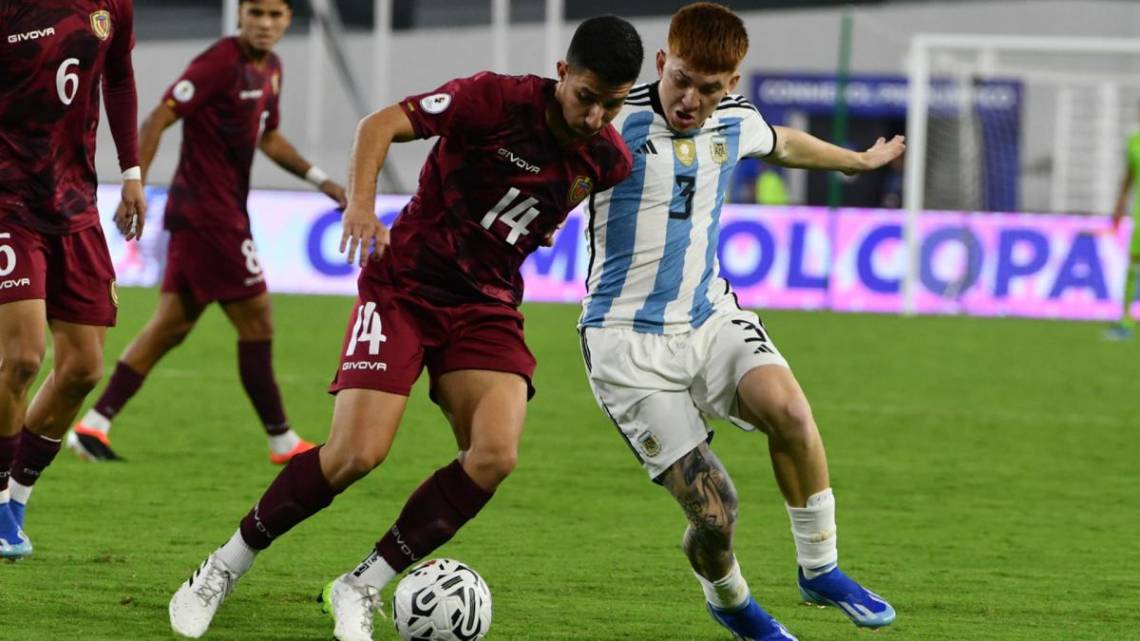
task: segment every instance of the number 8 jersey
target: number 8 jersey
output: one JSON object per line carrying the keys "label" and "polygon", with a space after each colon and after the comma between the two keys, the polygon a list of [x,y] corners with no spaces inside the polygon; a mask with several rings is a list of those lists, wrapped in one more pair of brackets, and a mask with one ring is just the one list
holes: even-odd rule
{"label": "number 8 jersey", "polygon": [[743,157],[763,157],[775,150],[775,131],[742,96],[728,94],[698,130],[683,133],[673,132],[667,125],[657,93],[657,82],[633,88],[623,110],[613,122],[633,154],[634,169],[630,178],[613,189],[592,197],[588,205],[590,260],[580,327],[630,327],[642,332],[661,334],[684,332],[700,326],[724,299],[731,301],[727,283],[720,278],[717,253],[720,214],[736,163]]}
{"label": "number 8 jersey", "polygon": [[0,219],[16,218],[19,222],[42,233],[59,234],[75,232],[98,223],[94,158],[100,102],[98,85],[102,79],[108,114],[123,170],[137,165],[135,88],[130,57],[133,40],[133,8],[130,0],[0,0]]}
{"label": "number 8 jersey", "polygon": [[522,301],[523,282],[519,270],[524,260],[562,223],[569,212],[595,190],[607,189],[628,176],[631,164],[629,152],[612,126],[606,126],[596,135],[559,146],[546,125],[546,109],[561,109],[554,96],[555,81],[535,76],[508,76],[487,72],[451,81],[433,92],[409,97],[399,103],[420,138],[440,136],[422,168],[417,191],[391,228],[391,245],[380,262],[369,263],[360,279],[389,283],[436,304],[451,305],[475,302],[499,302],[515,307]]}

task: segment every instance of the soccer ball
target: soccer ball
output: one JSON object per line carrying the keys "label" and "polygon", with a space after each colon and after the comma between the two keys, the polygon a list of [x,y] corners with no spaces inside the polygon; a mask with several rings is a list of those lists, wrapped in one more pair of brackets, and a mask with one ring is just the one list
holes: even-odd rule
{"label": "soccer ball", "polygon": [[400,581],[393,596],[393,619],[398,634],[403,641],[476,641],[486,636],[492,621],[492,607],[489,589],[479,574],[465,564],[449,559],[435,559],[417,566]]}

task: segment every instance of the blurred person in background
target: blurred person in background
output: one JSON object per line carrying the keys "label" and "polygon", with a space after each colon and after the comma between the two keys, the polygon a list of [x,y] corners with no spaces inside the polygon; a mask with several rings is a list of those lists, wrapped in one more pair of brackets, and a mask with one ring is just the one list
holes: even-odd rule
{"label": "blurred person in background", "polygon": [[1105,338],[1109,340],[1124,341],[1133,340],[1135,333],[1135,322],[1131,314],[1131,308],[1136,296],[1137,275],[1140,270],[1140,243],[1137,238],[1140,234],[1140,221],[1136,220],[1140,212],[1140,189],[1136,188],[1136,180],[1140,170],[1140,129],[1136,129],[1125,141],[1125,170],[1114,209],[1112,221],[1115,230],[1127,214],[1130,192],[1135,192],[1132,202],[1133,229],[1129,247],[1129,260],[1122,299],[1122,313],[1119,322],[1105,331]]}
{"label": "blurred person in background", "polygon": [[159,360],[186,339],[208,305],[217,301],[238,335],[237,354],[240,380],[267,434],[270,462],[280,465],[314,446],[295,433],[286,417],[272,365],[273,328],[270,299],[252,235],[247,205],[252,162],[257,148],[285,170],[310,182],[340,207],[346,206],[345,189],[300,154],[279,130],[282,63],[273,50],[292,21],[292,0],[242,0],[239,5],[239,34],[221,39],[192,61],[143,123],[140,140],[142,173],[145,179],[164,131],[179,120],[183,120],[183,139],[178,166],[168,196],[164,225],[171,232],[160,298],[153,316],[123,352],[101,397],[68,434],[68,446],[83,458],[94,461],[120,460],[110,443],[111,422],[138,391]]}

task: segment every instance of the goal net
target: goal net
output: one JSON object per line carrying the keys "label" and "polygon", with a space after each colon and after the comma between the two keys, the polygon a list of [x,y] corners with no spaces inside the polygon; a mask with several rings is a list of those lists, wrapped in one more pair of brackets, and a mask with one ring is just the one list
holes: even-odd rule
{"label": "goal net", "polygon": [[[1140,40],[1132,39],[918,34],[911,39],[907,122],[908,148],[905,169],[904,206],[908,211],[907,246],[917,250],[917,217],[922,211],[983,212],[1017,212],[1110,215],[1124,169],[1124,146],[1127,135],[1140,124]],[[913,311],[914,280],[919,267],[913,250],[906,297],[908,311]],[[963,288],[951,284],[941,295],[952,298]]]}

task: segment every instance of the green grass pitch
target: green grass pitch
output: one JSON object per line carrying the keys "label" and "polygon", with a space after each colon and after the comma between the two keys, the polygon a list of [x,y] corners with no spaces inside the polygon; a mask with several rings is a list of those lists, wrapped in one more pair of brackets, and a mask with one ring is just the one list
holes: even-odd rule
{"label": "green grass pitch", "polygon": [[[741,499],[737,554],[755,595],[803,641],[858,639],[1056,641],[1140,639],[1140,559],[1134,539],[1140,528],[1140,345],[1101,343],[1098,325],[1003,319],[933,318],[769,312],[764,320],[806,389],[825,437],[838,504],[841,561],[846,570],[889,599],[899,612],[896,624],[877,633],[856,630],[839,612],[801,606],[794,587],[794,557],[788,522],[768,464],[763,438],[719,425],[715,448],[733,474]],[[0,564],[0,640],[171,640],[166,609],[169,596],[206,554],[226,538],[274,475],[260,428],[238,382],[234,335],[217,309],[211,309],[188,341],[162,362],[117,422],[112,436],[126,464],[84,464],[64,450],[34,492],[26,523],[37,550],[28,561]],[[464,559],[483,574],[495,598],[491,640],[724,640],[729,637],[704,614],[701,594],[679,549],[684,517],[663,490],[649,483],[612,426],[596,408],[581,368],[573,306],[527,305],[527,335],[540,364],[518,468],[485,511],[436,555]],[[454,443],[420,380],[388,462],[263,554],[222,608],[207,639],[295,641],[331,638],[331,626],[312,601],[324,582],[358,563],[421,479],[454,456]],[[275,362],[289,417],[302,435],[323,441],[333,406],[324,389],[333,372],[351,301],[345,298],[277,296]],[[120,325],[108,335],[107,368],[153,310],[154,290],[123,290]],[[396,639],[389,621],[377,621],[377,639]]]}

